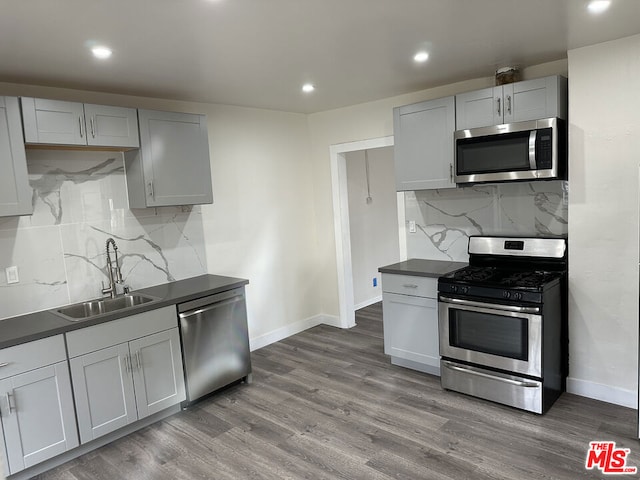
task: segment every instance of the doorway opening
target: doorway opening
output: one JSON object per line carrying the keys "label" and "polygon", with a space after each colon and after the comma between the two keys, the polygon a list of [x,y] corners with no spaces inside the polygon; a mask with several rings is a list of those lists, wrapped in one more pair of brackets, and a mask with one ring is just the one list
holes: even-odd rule
{"label": "doorway opening", "polygon": [[[379,138],[334,145],[330,147],[334,224],[339,302],[339,326],[343,328],[350,328],[355,326],[355,315],[356,305],[354,293],[354,277],[349,206],[349,193],[347,169],[347,162],[350,155],[359,152],[393,146],[393,136]],[[407,255],[406,246],[404,195],[401,191],[396,194],[397,214],[398,222],[397,229],[399,244],[399,261],[406,260]]]}

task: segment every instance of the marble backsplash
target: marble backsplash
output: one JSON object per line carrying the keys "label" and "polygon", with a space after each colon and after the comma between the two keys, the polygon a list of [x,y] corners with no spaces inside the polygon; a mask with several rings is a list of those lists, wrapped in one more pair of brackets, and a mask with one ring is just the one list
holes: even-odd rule
{"label": "marble backsplash", "polygon": [[[30,184],[33,189],[33,216],[0,218],[0,319],[101,296],[101,282],[109,283],[106,268],[105,243],[110,236],[116,240],[124,280],[133,289],[207,273],[201,207],[169,207],[128,210],[123,155],[117,152],[29,150],[27,156]],[[18,266],[20,283],[7,284],[4,268]]]}
{"label": "marble backsplash", "polygon": [[[469,235],[520,235],[531,236],[566,235],[568,222],[567,183],[562,181],[531,182],[496,184],[450,189],[405,192],[405,209],[408,258],[423,258],[441,260],[468,261],[467,247]],[[408,221],[416,221],[416,233],[409,233]]]}

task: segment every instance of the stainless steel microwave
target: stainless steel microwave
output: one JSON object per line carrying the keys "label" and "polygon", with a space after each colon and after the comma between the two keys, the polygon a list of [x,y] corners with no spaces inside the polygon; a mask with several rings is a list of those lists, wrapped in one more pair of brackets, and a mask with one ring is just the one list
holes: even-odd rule
{"label": "stainless steel microwave", "polygon": [[566,134],[566,124],[562,119],[550,118],[538,120],[456,131],[454,135],[455,143],[455,183],[474,183],[566,179],[567,163]]}

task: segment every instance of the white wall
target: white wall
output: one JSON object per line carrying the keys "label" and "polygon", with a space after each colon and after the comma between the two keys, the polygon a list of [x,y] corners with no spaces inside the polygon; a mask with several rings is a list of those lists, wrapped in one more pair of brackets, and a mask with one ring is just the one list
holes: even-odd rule
{"label": "white wall", "polygon": [[568,388],[578,393],[612,402],[630,406],[636,405],[638,352],[638,217],[638,184],[640,155],[640,35],[569,51],[569,108],[570,130],[569,200],[570,220],[569,226],[570,352],[570,376]]}
{"label": "white wall", "polygon": [[[201,217],[190,220],[200,222],[198,230],[202,232],[206,259],[205,270],[211,273],[247,278],[250,282],[247,291],[250,335],[255,348],[322,321],[322,307],[314,290],[317,285],[318,262],[311,162],[309,158],[309,143],[307,119],[305,115],[219,105],[193,103],[53,88],[0,83],[0,94],[30,96],[207,114],[208,119],[214,198],[214,204],[195,208]],[[13,256],[10,247],[0,243],[0,259]],[[18,226],[5,225],[4,235],[15,236]],[[46,248],[46,244],[35,242],[31,249]],[[44,277],[47,264],[38,266]]]}
{"label": "white wall", "polygon": [[[372,199],[371,203],[366,203],[367,193],[365,158],[364,151],[345,153],[348,189],[350,237],[353,278],[354,304],[357,309],[380,300],[382,294],[378,267],[400,261],[400,252],[398,232],[397,196],[395,188],[393,153],[392,146],[368,150],[370,195]],[[377,286],[373,286],[373,277],[377,278]]]}

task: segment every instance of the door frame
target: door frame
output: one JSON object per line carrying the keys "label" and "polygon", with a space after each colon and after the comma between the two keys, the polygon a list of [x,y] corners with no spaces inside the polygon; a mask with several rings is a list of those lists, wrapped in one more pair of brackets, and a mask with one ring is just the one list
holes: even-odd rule
{"label": "door frame", "polygon": [[[350,227],[348,201],[348,190],[346,160],[346,153],[394,146],[394,136],[376,138],[332,145],[330,147],[332,193],[338,288],[339,306],[339,328],[350,328],[355,326],[355,306],[353,282],[353,270],[351,252]],[[405,207],[404,192],[397,192],[398,228],[400,251],[400,260],[406,260],[407,256],[405,222]]]}

